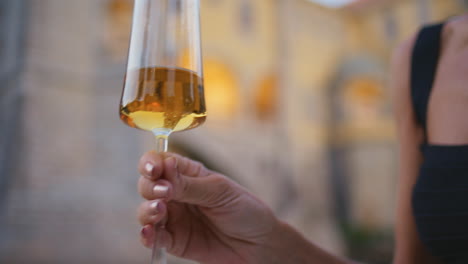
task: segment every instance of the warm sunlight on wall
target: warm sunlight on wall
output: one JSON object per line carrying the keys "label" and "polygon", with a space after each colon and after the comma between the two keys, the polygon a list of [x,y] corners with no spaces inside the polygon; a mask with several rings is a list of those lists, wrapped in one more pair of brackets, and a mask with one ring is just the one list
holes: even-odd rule
{"label": "warm sunlight on wall", "polygon": [[227,65],[215,59],[209,58],[205,58],[204,65],[204,72],[205,94],[207,102],[210,119],[217,120],[228,120],[232,118],[237,110],[239,103],[239,91],[237,82],[234,74]]}
{"label": "warm sunlight on wall", "polygon": [[264,120],[269,120],[272,118],[274,118],[277,110],[278,102],[277,103],[278,97],[278,78],[277,74],[270,74],[265,77],[261,80],[256,88],[256,94],[254,95],[256,112],[259,119]]}

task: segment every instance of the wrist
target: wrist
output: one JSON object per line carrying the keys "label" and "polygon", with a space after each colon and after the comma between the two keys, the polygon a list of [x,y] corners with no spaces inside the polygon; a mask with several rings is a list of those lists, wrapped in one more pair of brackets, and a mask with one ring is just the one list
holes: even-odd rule
{"label": "wrist", "polygon": [[303,264],[311,263],[330,264],[349,264],[351,263],[336,257],[315,245],[309,241],[297,231],[287,223],[280,221],[278,221],[273,230],[269,239],[267,240],[262,252],[259,256],[257,263],[266,264],[294,263]]}

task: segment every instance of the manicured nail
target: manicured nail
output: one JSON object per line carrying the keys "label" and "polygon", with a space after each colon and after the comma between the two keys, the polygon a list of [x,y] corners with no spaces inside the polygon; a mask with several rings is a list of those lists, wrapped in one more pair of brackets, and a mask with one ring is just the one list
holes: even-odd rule
{"label": "manicured nail", "polygon": [[155,185],[153,189],[153,193],[157,196],[162,197],[168,196],[167,195],[169,188],[168,186],[160,185]]}
{"label": "manicured nail", "polygon": [[150,177],[152,176],[153,168],[154,170],[154,165],[150,163],[146,163],[145,167],[144,168],[146,175],[146,176]]}
{"label": "manicured nail", "polygon": [[148,237],[149,235],[149,228],[150,227],[146,226],[142,228],[141,231],[141,235],[144,237]]}
{"label": "manicured nail", "polygon": [[159,212],[159,203],[160,202],[156,201],[154,202],[150,205],[150,206],[153,211],[154,214],[158,214]]}

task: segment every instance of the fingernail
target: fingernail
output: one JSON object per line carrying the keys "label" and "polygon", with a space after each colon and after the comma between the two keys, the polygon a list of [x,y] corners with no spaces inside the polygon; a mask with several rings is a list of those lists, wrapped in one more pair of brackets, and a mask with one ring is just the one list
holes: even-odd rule
{"label": "fingernail", "polygon": [[154,165],[150,163],[146,163],[145,167],[144,168],[146,175],[146,176],[150,177],[152,176],[153,168],[154,170]]}
{"label": "fingernail", "polygon": [[163,197],[167,196],[168,191],[169,187],[168,186],[160,185],[155,185],[153,189],[153,193],[157,196]]}
{"label": "fingernail", "polygon": [[153,202],[150,206],[152,209],[154,213],[154,214],[158,214],[159,212],[159,203],[160,202],[157,201]]}
{"label": "fingernail", "polygon": [[166,163],[167,161],[169,164],[173,163],[173,168],[177,169],[178,164],[178,160],[174,157],[170,157],[166,159]]}
{"label": "fingernail", "polygon": [[148,237],[149,235],[149,228],[146,226],[142,228],[141,231],[141,235],[144,237]]}

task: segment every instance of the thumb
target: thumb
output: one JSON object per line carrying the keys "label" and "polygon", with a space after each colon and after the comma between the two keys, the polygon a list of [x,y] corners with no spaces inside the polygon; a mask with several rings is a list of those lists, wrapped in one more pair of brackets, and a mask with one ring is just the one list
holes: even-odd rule
{"label": "thumb", "polygon": [[[210,208],[223,206],[233,200],[240,195],[241,190],[240,186],[221,174],[211,172],[202,177],[196,177],[184,175],[179,168],[177,156],[173,156],[164,160],[164,176],[172,185],[169,200]],[[183,157],[183,162],[193,163],[198,166],[201,164]]]}

